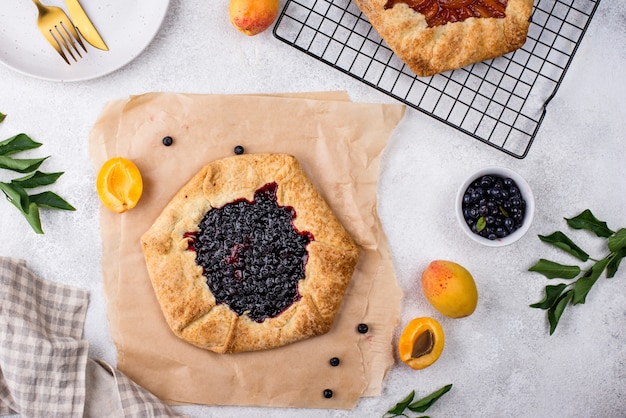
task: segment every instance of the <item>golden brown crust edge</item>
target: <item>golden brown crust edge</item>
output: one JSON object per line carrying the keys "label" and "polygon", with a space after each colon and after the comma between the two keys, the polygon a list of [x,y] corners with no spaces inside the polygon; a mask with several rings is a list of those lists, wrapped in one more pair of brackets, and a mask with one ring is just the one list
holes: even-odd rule
{"label": "golden brown crust edge", "polygon": [[[154,290],[168,325],[177,336],[199,347],[220,353],[262,350],[281,346],[329,331],[357,262],[359,250],[306,175],[295,158],[284,154],[250,154],[231,157],[209,163],[177,193],[151,227],[142,237],[142,246],[147,267]],[[300,299],[275,318],[270,318],[261,323],[254,322],[245,315],[240,317],[224,304],[216,305],[200,268],[195,262],[195,253],[188,250],[188,238],[184,237],[185,232],[197,231],[199,222],[207,211],[240,198],[253,199],[254,191],[266,184],[274,181],[278,183],[277,198],[279,205],[295,207],[297,216],[293,223],[299,230],[311,232],[315,239],[307,247],[309,255],[304,278],[299,284]]]}
{"label": "golden brown crust edge", "polygon": [[533,0],[509,0],[505,12],[506,18],[471,18],[461,22],[450,23],[428,29],[424,15],[418,13],[403,3],[397,4],[392,8],[385,10],[384,6],[388,0],[353,0],[363,12],[374,28],[394,52],[416,75],[424,77],[451,70],[504,55],[521,47],[525,42],[532,12]]}

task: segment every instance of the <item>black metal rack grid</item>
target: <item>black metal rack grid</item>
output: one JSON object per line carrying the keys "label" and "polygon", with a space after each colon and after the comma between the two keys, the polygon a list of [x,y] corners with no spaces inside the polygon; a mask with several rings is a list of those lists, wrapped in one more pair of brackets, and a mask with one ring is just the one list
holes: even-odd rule
{"label": "black metal rack grid", "polygon": [[546,106],[556,92],[601,0],[536,0],[526,43],[518,50],[499,58],[429,77],[418,77],[395,56],[351,0],[288,0],[278,19],[273,32],[276,38],[398,100],[514,157],[522,159],[527,155],[546,113]]}

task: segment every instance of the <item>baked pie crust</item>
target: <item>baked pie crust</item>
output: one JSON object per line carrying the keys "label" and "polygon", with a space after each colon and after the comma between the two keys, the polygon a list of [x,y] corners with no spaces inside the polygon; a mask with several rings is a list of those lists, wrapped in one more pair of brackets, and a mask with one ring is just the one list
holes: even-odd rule
{"label": "baked pie crust", "polygon": [[[377,32],[400,59],[418,76],[429,76],[446,71],[464,67],[470,64],[498,57],[520,48],[525,42],[532,12],[533,0],[370,0],[354,0]],[[426,4],[440,10],[445,7],[465,10],[471,3],[478,3],[481,7],[495,2],[499,9],[505,3],[504,17],[472,17],[457,21],[429,27],[427,16],[416,11],[419,7],[411,8],[407,3],[416,5]]]}
{"label": "baked pie crust", "polygon": [[[358,259],[357,247],[293,156],[282,154],[245,154],[213,161],[200,170],[173,198],[141,239],[143,252],[151,281],[166,321],[175,335],[196,346],[219,353],[231,353],[269,349],[328,332],[331,328]],[[294,208],[295,215],[292,221],[294,230],[308,233],[311,239],[306,246],[307,255],[304,270],[304,278],[297,282],[298,298],[279,314],[260,321],[251,319],[246,312],[239,315],[225,303],[219,303],[207,284],[203,268],[197,264],[194,243],[194,234],[199,232],[201,221],[209,211],[242,200],[254,202],[256,192],[265,186],[276,182],[276,199],[278,206]]]}

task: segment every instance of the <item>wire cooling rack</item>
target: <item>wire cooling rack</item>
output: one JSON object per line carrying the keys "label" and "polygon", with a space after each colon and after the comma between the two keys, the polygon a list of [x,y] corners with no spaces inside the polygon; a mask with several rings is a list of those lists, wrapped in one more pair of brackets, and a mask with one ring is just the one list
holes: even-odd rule
{"label": "wire cooling rack", "polygon": [[526,43],[518,50],[499,58],[429,77],[418,77],[395,56],[351,0],[287,0],[274,28],[276,38],[398,100],[520,160],[527,155],[546,113],[546,106],[555,94],[601,0],[536,0]]}

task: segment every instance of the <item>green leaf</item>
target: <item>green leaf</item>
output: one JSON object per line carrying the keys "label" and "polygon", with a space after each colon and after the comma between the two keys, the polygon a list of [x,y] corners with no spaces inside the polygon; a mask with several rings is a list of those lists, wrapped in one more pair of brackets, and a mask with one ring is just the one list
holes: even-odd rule
{"label": "green leaf", "polygon": [[579,247],[569,238],[563,233],[558,230],[550,235],[546,236],[539,235],[540,240],[547,243],[555,246],[563,250],[577,258],[583,261],[588,261],[589,255]]}
{"label": "green leaf", "polygon": [[579,266],[574,266],[564,265],[544,259],[540,259],[536,264],[529,269],[529,271],[537,272],[543,275],[549,279],[559,278],[568,279],[572,279],[582,272]]}
{"label": "green leaf", "polygon": [[39,214],[39,210],[37,204],[33,202],[31,202],[28,207],[28,211],[23,213],[25,217],[31,226],[34,231],[38,234],[43,234],[44,232],[42,228],[40,219]]}
{"label": "green leaf", "polygon": [[548,319],[550,326],[550,335],[552,335],[556,328],[558,324],[560,318],[564,310],[568,303],[573,297],[574,291],[571,289],[561,295],[556,301],[554,305],[548,310]]}
{"label": "green leaf", "polygon": [[0,182],[0,188],[5,194],[10,202],[17,207],[29,223],[35,232],[39,234],[43,234],[39,214],[39,210],[37,204],[30,201],[29,197],[24,189],[19,186]]}
{"label": "green leaf", "polygon": [[[626,227],[613,232],[604,221],[597,219],[588,208],[587,210],[572,218],[564,218],[570,228],[591,231],[599,237],[607,239],[608,255],[599,260],[590,259],[595,263],[580,276],[581,267],[563,265],[542,259],[528,270],[539,272],[549,279],[555,278],[570,279],[579,277],[576,281],[567,285],[563,283],[553,286],[546,286],[544,300],[529,306],[547,310],[550,327],[550,335],[552,335],[566,306],[571,302],[572,305],[584,304],[591,289],[605,270],[607,279],[614,277],[622,261],[626,256]],[[590,260],[589,255],[575,244],[564,233],[557,231],[548,236],[538,236],[541,240],[562,249],[582,261]]]}
{"label": "green leaf", "polygon": [[545,286],[545,296],[543,300],[534,304],[530,305],[530,307],[535,308],[546,310],[551,308],[555,304],[562,292],[568,285],[564,283],[556,285],[551,285]]}
{"label": "green leaf", "polygon": [[414,389],[410,394],[392,408],[385,413],[387,414],[391,414],[394,416],[401,415],[412,401],[414,397],[415,393]]}
{"label": "green leaf", "polygon": [[22,187],[27,189],[30,188],[34,188],[49,185],[54,183],[64,172],[50,173],[45,173],[38,171],[20,178],[12,180],[11,183],[18,184]]}
{"label": "green leaf", "polygon": [[22,173],[27,173],[36,170],[48,157],[41,158],[35,159],[14,159],[10,157],[0,155],[0,168],[8,169],[14,171]]}
{"label": "green leaf", "polygon": [[626,246],[617,252],[610,256],[610,260],[607,266],[607,273],[606,278],[613,278],[615,275],[623,258],[626,257]]}
{"label": "green leaf", "polygon": [[609,250],[613,252],[617,252],[622,249],[626,247],[626,228],[621,228],[612,236],[608,238],[608,246]]}
{"label": "green leaf", "polygon": [[0,123],[2,123],[6,117],[6,114],[4,114],[0,112]]}
{"label": "green leaf", "polygon": [[0,142],[0,155],[8,156],[16,153],[22,151],[34,149],[39,147],[43,144],[33,141],[27,134],[21,133],[12,137]]}
{"label": "green leaf", "polygon": [[477,232],[481,232],[486,226],[486,218],[484,217],[480,217],[477,222],[476,227]]}
{"label": "green leaf", "polygon": [[574,288],[574,294],[572,302],[574,304],[584,304],[586,297],[590,290],[606,267],[610,259],[611,258],[607,257],[598,261],[588,270],[585,273],[581,278],[576,281]]}
{"label": "green leaf", "polygon": [[605,222],[598,220],[592,213],[588,208],[580,214],[575,217],[571,218],[565,218],[568,224],[571,228],[578,229],[582,229],[590,231],[594,233],[599,237],[607,238],[613,234],[613,231],[610,230]]}
{"label": "green leaf", "polygon": [[47,191],[42,193],[33,195],[30,196],[30,200],[35,203],[40,207],[52,209],[57,209],[71,211],[75,211],[76,209],[62,198],[56,194],[49,191]]}
{"label": "green leaf", "polygon": [[429,408],[440,398],[452,388],[452,384],[449,384],[421,399],[415,402],[408,405],[408,409],[414,412],[424,412]]}
{"label": "green leaf", "polygon": [[25,190],[19,186],[14,185],[2,182],[0,182],[0,190],[2,190],[6,196],[7,200],[17,207],[20,211],[24,213],[28,212],[28,209],[30,201],[28,196]]}

